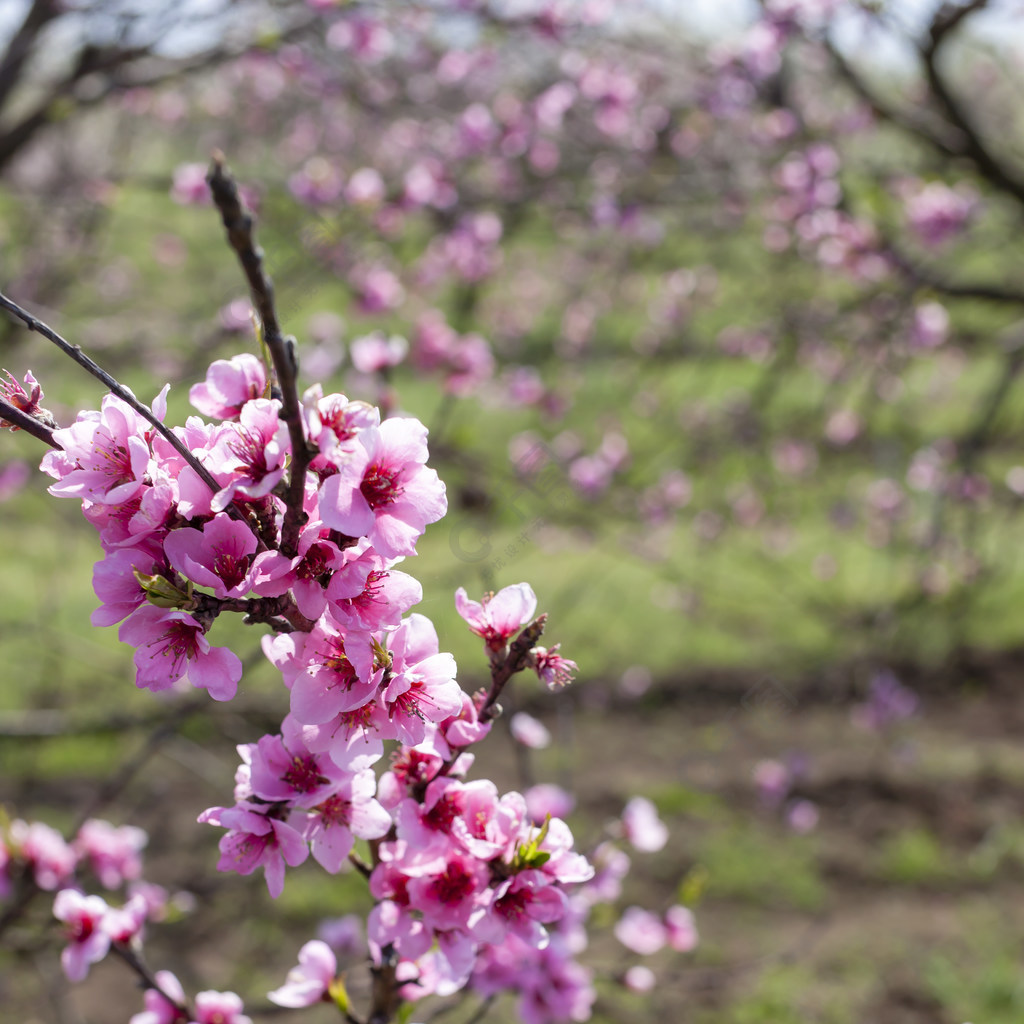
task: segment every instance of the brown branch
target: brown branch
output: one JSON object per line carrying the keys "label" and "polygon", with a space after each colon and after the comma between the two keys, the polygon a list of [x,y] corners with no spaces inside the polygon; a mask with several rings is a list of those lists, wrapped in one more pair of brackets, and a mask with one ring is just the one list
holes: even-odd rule
{"label": "brown branch", "polygon": [[6,420],[6,424],[23,431],[42,441],[51,447],[59,450],[62,446],[53,439],[53,430],[38,420],[0,397],[0,423]]}
{"label": "brown branch", "polygon": [[26,64],[43,28],[61,13],[62,5],[55,0],[33,0],[21,24],[9,42],[0,65],[0,109],[2,109],[12,91],[19,82]]}
{"label": "brown branch", "polygon": [[960,154],[973,162],[979,173],[995,186],[1012,195],[1024,205],[1024,182],[1000,162],[985,143],[963,105],[950,89],[939,68],[939,53],[952,32],[970,15],[987,7],[987,0],[974,0],[962,6],[943,4],[936,13],[930,26],[927,40],[921,45],[921,53],[930,90],[950,122],[958,131],[962,139]]}
{"label": "brown branch", "polygon": [[885,247],[885,253],[897,269],[915,285],[927,288],[938,293],[952,298],[975,299],[1008,305],[1024,305],[1024,291],[978,282],[962,282],[950,280],[931,270],[916,263],[890,240]]}
{"label": "brown branch", "polygon": [[[83,352],[79,346],[73,345],[45,323],[30,314],[0,292],[0,307],[11,313],[23,322],[28,329],[42,335],[101,382],[113,394],[132,408],[148,421],[199,476],[214,494],[221,489],[215,479],[175,434],[158,419],[151,409]],[[229,506],[228,511],[240,519],[241,513]]]}
{"label": "brown branch", "polygon": [[130,946],[124,943],[112,942],[110,948],[112,953],[118,956],[142,981],[147,989],[154,990],[176,1010],[176,1018],[185,1021],[192,1020],[193,1016],[187,1004],[172,998],[160,984],[153,973]]}
{"label": "brown branch", "polygon": [[270,353],[282,403],[281,417],[287,425],[291,444],[291,463],[280,549],[288,557],[295,557],[299,533],[307,518],[303,509],[306,472],[310,459],[302,418],[297,388],[297,358],[293,339],[283,337],[277,315],[272,282],[263,267],[263,252],[255,242],[252,216],[242,204],[236,183],[225,167],[222,155],[215,154],[207,178],[216,206],[220,212],[230,245],[235,251],[247,280],[266,346]]}
{"label": "brown branch", "polygon": [[497,701],[505,685],[512,676],[525,668],[528,655],[536,645],[543,633],[547,616],[543,614],[525,627],[508,649],[508,653],[504,660],[492,667],[492,683],[491,688],[478,716],[481,722],[487,722],[497,717],[500,713]]}

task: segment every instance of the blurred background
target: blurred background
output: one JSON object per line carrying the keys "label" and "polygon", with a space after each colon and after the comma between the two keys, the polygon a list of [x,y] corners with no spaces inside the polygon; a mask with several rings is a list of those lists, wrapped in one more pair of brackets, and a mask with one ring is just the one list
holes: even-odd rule
{"label": "blurred background", "polygon": [[[668,1013],[696,1024],[1019,1023],[1024,1009],[1016,910],[1024,908],[1020,662],[1024,631],[1024,413],[1022,59],[1020,4],[802,0],[690,4],[675,0],[155,3],[13,0],[0,8],[0,289],[78,344],[146,401],[170,380],[169,423],[185,421],[188,391],[213,360],[256,348],[245,289],[203,182],[211,152],[223,151],[255,213],[284,328],[296,336],[304,381],[422,419],[449,498],[449,517],[429,529],[409,570],[468,691],[486,678],[485,655],[453,611],[455,587],[478,594],[526,579],[549,615],[548,639],[580,665],[576,685],[556,695],[523,685],[507,703],[544,721],[555,742],[529,755],[508,736],[493,742],[482,767],[511,787],[551,780],[575,793],[574,829],[584,845],[601,837],[634,793],[651,797],[672,834],[663,852],[635,855],[624,903],[692,905],[703,940],[694,954],[650,957],[658,984],[643,994],[621,984],[629,950],[597,938],[587,960],[602,977],[593,1020],[621,1021]],[[242,696],[226,707],[194,694],[163,701],[132,687],[131,651],[89,624],[97,541],[77,506],[48,497],[36,440],[7,432],[0,439],[0,754],[7,813],[67,828],[89,809],[149,828],[148,877],[181,895],[170,921],[150,937],[151,960],[193,985],[261,994],[279,980],[320,918],[369,907],[359,880],[298,870],[273,908],[260,878],[210,878],[217,841],[190,823],[203,808],[226,801],[240,744],[279,722],[284,700],[252,628],[217,622],[218,635],[252,652]],[[0,997],[22,1021],[119,1021],[142,1004],[110,963],[73,991],[59,978],[56,941],[26,919],[6,929]],[[19,380],[32,369],[61,425],[102,399],[97,383],[14,322],[0,321],[0,363]],[[241,934],[233,926],[240,900],[267,911]],[[517,1020],[511,1000],[491,1018]]]}

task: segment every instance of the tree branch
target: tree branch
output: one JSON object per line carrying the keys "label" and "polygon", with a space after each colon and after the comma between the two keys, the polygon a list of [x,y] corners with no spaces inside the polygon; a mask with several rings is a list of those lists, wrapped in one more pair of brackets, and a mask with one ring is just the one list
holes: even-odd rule
{"label": "tree branch", "polygon": [[38,420],[0,397],[0,426],[7,425],[24,431],[56,449],[61,449],[61,445],[53,439],[53,430]]}
{"label": "tree branch", "polygon": [[1003,191],[1008,192],[1024,205],[1024,180],[1016,176],[995,157],[981,137],[971,119],[957,97],[952,92],[939,69],[939,53],[950,35],[969,15],[986,7],[988,0],[973,0],[963,6],[944,4],[937,11],[930,26],[927,40],[921,45],[921,54],[930,89],[949,121],[958,131],[962,139],[960,154],[971,160],[981,175]]}
{"label": "tree branch", "polygon": [[270,353],[282,401],[281,417],[287,425],[291,444],[291,463],[280,549],[288,557],[296,556],[299,533],[307,518],[303,509],[306,472],[310,460],[297,389],[298,366],[294,340],[283,336],[277,316],[272,283],[263,266],[263,252],[255,242],[252,216],[242,204],[236,183],[225,167],[222,154],[215,154],[207,178],[216,206],[220,212],[230,245],[235,251],[247,280],[260,325],[264,343]]}
{"label": "tree branch", "polygon": [[[197,474],[215,495],[220,487],[208,471],[174,433],[156,417],[150,407],[138,400],[130,390],[121,384],[83,352],[79,346],[73,345],[46,324],[30,314],[0,292],[0,307],[11,313],[23,322],[28,329],[42,335],[101,382],[109,391],[128,405],[148,421]],[[245,520],[235,507],[229,505],[228,512],[238,518]]]}

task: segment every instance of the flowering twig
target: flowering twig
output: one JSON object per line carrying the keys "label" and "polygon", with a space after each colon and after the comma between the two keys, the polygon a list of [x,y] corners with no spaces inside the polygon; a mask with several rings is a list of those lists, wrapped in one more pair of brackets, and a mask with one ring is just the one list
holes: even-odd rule
{"label": "flowering twig", "polygon": [[[0,292],[0,308],[5,309],[23,322],[28,329],[42,335],[101,382],[109,391],[128,405],[148,421],[199,476],[215,495],[221,488],[208,471],[172,431],[163,424],[148,405],[139,401],[131,391],[121,384],[81,350],[80,346],[73,345],[45,323],[36,318]],[[238,518],[241,514],[236,509],[233,514]]]}
{"label": "flowering twig", "polygon": [[119,942],[112,942],[110,948],[111,952],[118,956],[128,967],[136,973],[143,982],[146,988],[154,990],[169,1004],[174,1007],[178,1015],[177,1019],[184,1021],[193,1020],[193,1015],[188,1005],[172,998],[162,986],[153,973],[129,945]]}
{"label": "flowering twig", "polygon": [[13,405],[0,398],[0,419],[5,421],[42,441],[52,447],[57,449],[61,447],[53,438],[53,430],[39,420]]}
{"label": "flowering twig", "polygon": [[512,676],[525,668],[528,655],[542,635],[545,627],[547,616],[542,614],[523,629],[517,638],[509,647],[507,655],[502,661],[492,665],[492,685],[486,699],[479,712],[480,722],[487,722],[497,717],[501,713],[497,701],[505,685]]}
{"label": "flowering twig", "polygon": [[306,518],[303,507],[306,472],[310,459],[303,426],[297,387],[297,359],[293,340],[284,338],[276,313],[273,285],[263,266],[263,255],[254,238],[252,217],[241,201],[236,183],[226,169],[221,155],[215,153],[207,179],[215,204],[220,212],[230,245],[234,249],[245,274],[260,325],[263,341],[270,354],[282,401],[281,416],[287,425],[291,444],[292,457],[280,549],[286,556],[294,557],[299,533]]}

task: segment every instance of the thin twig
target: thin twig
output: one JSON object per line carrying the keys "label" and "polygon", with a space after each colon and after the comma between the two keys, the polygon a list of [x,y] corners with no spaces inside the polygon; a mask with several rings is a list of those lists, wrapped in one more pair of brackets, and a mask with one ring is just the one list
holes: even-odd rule
{"label": "thin twig", "polygon": [[160,984],[153,973],[129,945],[115,941],[110,947],[111,952],[118,956],[127,966],[137,974],[147,988],[155,991],[177,1011],[177,1018],[185,1021],[194,1019],[191,1011],[186,1003],[181,1002],[170,996]]}
{"label": "thin twig", "polygon": [[306,440],[297,388],[298,363],[293,340],[284,338],[277,316],[272,281],[263,268],[263,255],[254,238],[252,216],[241,201],[236,183],[225,167],[222,155],[215,153],[207,178],[215,204],[220,212],[230,245],[235,251],[246,277],[266,348],[270,353],[282,403],[281,417],[287,425],[291,444],[291,463],[280,549],[288,557],[295,557],[299,532],[307,519],[303,509],[306,477],[310,456]]}
{"label": "thin twig", "polygon": [[61,445],[53,439],[53,430],[35,418],[26,413],[22,410],[0,398],[0,421],[4,421],[44,442],[54,449],[61,449]]}
{"label": "thin twig", "polygon": [[525,668],[527,657],[542,635],[546,624],[546,613],[542,615],[525,627],[509,648],[506,658],[492,670],[492,683],[491,688],[478,716],[481,722],[487,722],[498,716],[497,701],[505,685],[512,676]]}
{"label": "thin twig", "polygon": [[[171,430],[159,420],[150,408],[82,351],[79,346],[73,345],[45,323],[26,311],[0,292],[0,306],[22,321],[28,329],[42,335],[96,378],[113,394],[127,404],[148,421],[199,476],[215,495],[221,487],[208,471]],[[234,515],[241,518],[241,513],[234,509]]]}

